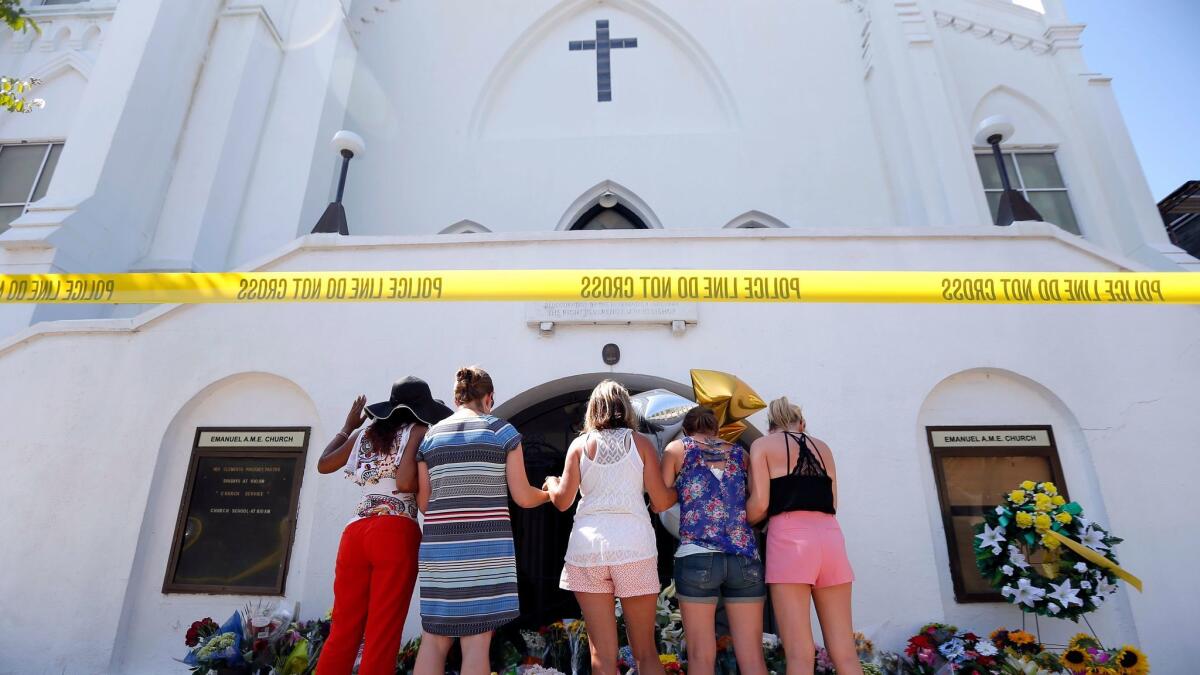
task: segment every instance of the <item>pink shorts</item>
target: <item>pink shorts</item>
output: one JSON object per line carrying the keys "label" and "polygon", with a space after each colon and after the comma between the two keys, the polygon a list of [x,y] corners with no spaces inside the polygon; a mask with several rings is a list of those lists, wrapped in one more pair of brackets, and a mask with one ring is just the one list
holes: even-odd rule
{"label": "pink shorts", "polygon": [[767,531],[766,581],[769,584],[784,583],[807,584],[820,588],[853,582],[854,575],[845,550],[844,538],[836,518],[830,514],[808,511],[794,511],[771,517]]}
{"label": "pink shorts", "polygon": [[621,564],[583,567],[565,563],[560,579],[560,588],[575,592],[611,594],[619,598],[634,597],[646,595],[657,595],[661,590],[658,574],[657,558],[649,559]]}

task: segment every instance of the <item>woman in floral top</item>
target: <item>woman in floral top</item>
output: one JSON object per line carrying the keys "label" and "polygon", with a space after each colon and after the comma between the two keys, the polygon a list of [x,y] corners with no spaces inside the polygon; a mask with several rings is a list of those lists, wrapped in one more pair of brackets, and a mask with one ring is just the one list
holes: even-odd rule
{"label": "woman in floral top", "polygon": [[686,414],[683,421],[684,437],[666,446],[662,466],[664,482],[677,488],[680,506],[680,545],[675,556],[675,581],[688,647],[688,673],[707,675],[714,673],[716,652],[715,613],[718,599],[724,597],[739,671],[747,675],[767,674],[761,643],[766,588],[757,543],[747,519],[746,501],[749,490],[749,463],[746,451],[719,438],[717,418],[712,410],[698,405]]}

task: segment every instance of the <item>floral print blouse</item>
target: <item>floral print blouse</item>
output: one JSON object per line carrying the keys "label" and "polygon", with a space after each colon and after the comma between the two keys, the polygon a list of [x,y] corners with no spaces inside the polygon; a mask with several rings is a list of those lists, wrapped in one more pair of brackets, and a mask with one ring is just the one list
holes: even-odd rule
{"label": "floral print blouse", "polygon": [[681,545],[695,544],[708,549],[758,559],[757,543],[747,518],[746,503],[748,488],[748,460],[746,452],[739,444],[733,446],[719,478],[704,461],[701,447],[692,437],[686,436],[682,440],[684,447],[684,459],[676,482],[681,510],[680,529]]}

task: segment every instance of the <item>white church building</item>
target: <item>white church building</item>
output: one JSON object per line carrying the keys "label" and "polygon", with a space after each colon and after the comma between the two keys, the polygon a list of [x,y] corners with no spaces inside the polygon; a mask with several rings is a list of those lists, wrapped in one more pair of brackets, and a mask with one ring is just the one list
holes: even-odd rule
{"label": "white church building", "polygon": [[[40,33],[0,33],[0,73],[40,78],[44,111],[0,117],[0,274],[64,272],[663,268],[1011,271],[1200,271],[1200,262],[1169,244],[1109,81],[1084,61],[1085,30],[1054,0],[33,0]],[[356,501],[350,481],[316,473],[316,459],[359,393],[383,401],[393,379],[416,374],[449,400],[455,367],[478,362],[495,377],[499,412],[523,431],[532,479],[556,469],[587,391],[602,378],[690,395],[690,368],[733,372],[767,400],[783,394],[804,405],[810,432],[828,442],[838,458],[841,522],[856,571],[854,623],[883,649],[897,650],[924,621],[942,620],[979,632],[1021,625],[1021,613],[986,588],[973,567],[969,531],[986,505],[1025,477],[1059,480],[1090,517],[1122,537],[1120,563],[1145,581],[1145,592],[1123,591],[1089,619],[1103,642],[1140,644],[1158,673],[1189,673],[1200,584],[1195,570],[1196,384],[1200,379],[1200,310],[1190,306],[437,303],[176,304],[168,306],[0,304],[0,673],[183,673],[184,630],[205,615],[220,621],[250,600],[277,595],[311,619],[329,611],[337,541]],[[276,519],[280,541],[262,585],[186,572],[196,561],[193,517],[205,462],[235,444],[248,455],[280,452],[288,491]],[[515,515],[526,619],[553,603],[562,524],[549,515]],[[1002,148],[1013,184],[1047,221],[993,225],[1001,184],[990,149],[975,138],[982,123],[1000,115],[1013,124]],[[362,135],[366,150],[351,161],[344,200],[350,235],[309,234],[335,193],[341,161],[329,141],[342,128]],[[1061,643],[1083,626],[1042,618],[1042,640]],[[945,427],[1022,440],[972,443],[941,433]],[[265,540],[249,531],[222,539],[251,551]],[[415,601],[406,632],[419,629]]]}

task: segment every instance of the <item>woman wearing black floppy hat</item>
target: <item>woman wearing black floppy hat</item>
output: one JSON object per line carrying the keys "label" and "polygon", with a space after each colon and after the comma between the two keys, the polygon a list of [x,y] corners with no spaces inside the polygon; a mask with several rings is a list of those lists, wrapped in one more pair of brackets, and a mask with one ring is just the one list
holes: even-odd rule
{"label": "woman wearing black floppy hat", "polygon": [[[392,675],[417,574],[417,553],[421,538],[415,495],[417,484],[415,453],[429,427],[453,414],[449,408],[432,398],[428,385],[418,378],[408,377],[393,384],[389,400],[367,406],[365,395],[355,399],[341,431],[330,441],[317,464],[321,474],[342,470],[363,492],[350,524],[344,529],[335,565],[333,622],[318,665],[318,675],[347,675],[351,673],[361,643],[364,655],[358,672],[362,675]],[[364,430],[358,429],[368,417],[373,421]]]}

